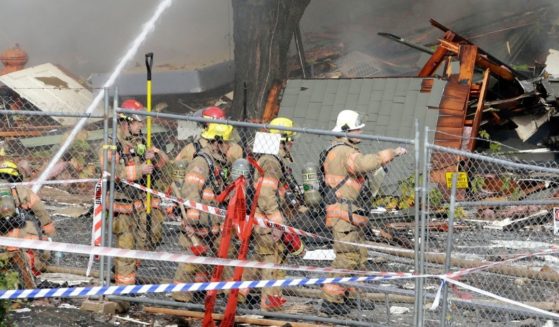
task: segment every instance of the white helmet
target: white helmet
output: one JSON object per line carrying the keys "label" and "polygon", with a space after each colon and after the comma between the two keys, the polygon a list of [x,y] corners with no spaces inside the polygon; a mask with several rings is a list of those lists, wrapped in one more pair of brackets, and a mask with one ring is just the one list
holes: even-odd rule
{"label": "white helmet", "polygon": [[362,129],[365,125],[361,120],[360,114],[358,112],[351,110],[344,110],[338,113],[336,125],[332,131],[337,132],[341,132],[355,130]]}

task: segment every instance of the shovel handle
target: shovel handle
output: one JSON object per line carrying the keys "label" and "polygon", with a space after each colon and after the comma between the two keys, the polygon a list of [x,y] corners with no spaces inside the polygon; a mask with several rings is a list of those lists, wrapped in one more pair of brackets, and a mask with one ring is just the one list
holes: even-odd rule
{"label": "shovel handle", "polygon": [[150,80],[150,82],[152,78],[151,76],[153,60],[153,52],[151,52],[145,54],[145,62],[147,70],[147,80]]}

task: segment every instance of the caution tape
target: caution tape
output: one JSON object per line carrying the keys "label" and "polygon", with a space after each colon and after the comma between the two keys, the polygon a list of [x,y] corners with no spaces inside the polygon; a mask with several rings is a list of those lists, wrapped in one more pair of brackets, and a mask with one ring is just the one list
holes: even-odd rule
{"label": "caution tape", "polygon": [[[285,232],[318,239],[365,248],[373,250],[386,251],[394,251],[395,249],[391,247],[367,244],[336,240],[289,226],[276,223],[267,219],[255,217],[256,223],[262,227],[282,229]],[[209,214],[225,217],[226,210],[206,205],[193,201],[167,195],[168,194],[154,190],[133,182],[123,181],[122,182],[131,186],[165,199],[170,200],[174,202],[181,203],[186,206]],[[559,253],[559,246],[552,246],[547,249],[538,252],[534,252],[523,254],[519,254],[504,261],[492,262],[478,267],[463,269],[453,273],[449,273],[448,278],[456,278],[462,275],[480,270],[484,270],[507,262],[515,261],[532,256],[546,254]],[[403,249],[396,249],[401,252],[413,253],[413,250]],[[249,219],[248,214],[245,218]]]}
{"label": "caution tape", "polygon": [[[518,254],[501,261],[491,262],[476,267],[463,269],[443,275],[446,278],[454,279],[477,271],[486,270],[499,265],[539,255],[554,254],[559,253],[559,246],[553,245],[547,248],[532,252]],[[171,196],[136,183],[125,181],[121,182],[150,193],[162,198],[167,199],[204,212],[222,217],[224,218],[227,210],[210,206],[193,201]],[[260,226],[265,227],[277,227],[287,232],[319,239],[361,247],[377,250],[385,250],[394,251],[394,248],[367,244],[363,244],[351,242],[334,240],[326,237],[311,233],[292,227],[276,223],[266,219],[259,218],[255,218]],[[414,251],[403,249],[396,249],[399,251],[412,252]],[[270,269],[282,269],[280,268],[267,268]],[[396,273],[399,274],[406,274],[404,273]],[[321,272],[328,272],[323,270]]]}
{"label": "caution tape", "polygon": [[559,246],[555,245],[552,245],[547,248],[530,252],[522,253],[514,255],[504,260],[491,262],[481,265],[477,267],[461,269],[461,270],[451,273],[447,274],[447,278],[456,279],[464,275],[469,274],[473,272],[489,269],[507,263],[524,259],[535,256],[555,254],[559,253]]}
{"label": "caution tape", "polygon": [[[415,275],[410,273],[390,272],[378,272],[305,266],[280,265],[260,262],[206,257],[202,257],[164,252],[153,252],[103,247],[96,247],[84,245],[13,238],[7,237],[0,237],[0,246],[8,246],[41,250],[47,250],[89,255],[99,255],[115,257],[126,257],[136,259],[178,262],[266,269],[276,269],[297,271],[363,275],[367,276],[316,278],[307,278],[276,280],[244,281],[230,281],[199,283],[156,284],[116,286],[39,289],[13,290],[0,291],[0,299],[55,297],[83,297],[95,295],[116,295],[182,291],[222,290],[240,288],[288,287],[293,286],[316,285],[331,283],[347,283],[388,280],[427,278],[436,278],[482,295],[490,297],[509,304],[516,305],[529,310],[554,317],[559,319],[559,314],[554,313],[530,306],[463,283],[452,279],[457,276],[461,276],[497,265],[531,256],[557,253],[559,250],[556,246],[531,253],[518,255],[504,261],[495,262],[478,267],[440,275]],[[435,302],[439,305],[441,290],[438,290]]]}
{"label": "caution tape", "polygon": [[[369,244],[365,244],[346,241],[336,240],[289,226],[277,223],[267,219],[259,217],[254,217],[255,223],[261,227],[270,228],[276,228],[288,233],[318,239],[359,247],[382,251],[393,250],[393,248]],[[198,210],[199,211],[224,218],[227,210],[203,204],[190,200],[186,200],[178,197],[170,196],[164,193],[133,182],[129,182],[121,179],[121,182],[128,185],[159,197],[165,199],[178,203],[182,203],[186,207]],[[414,253],[412,250],[399,249],[399,251]],[[245,219],[249,219],[248,214]]]}
{"label": "caution tape", "polygon": [[103,212],[102,204],[102,180],[98,180],[95,186],[94,203],[94,209],[92,229],[92,245],[98,246],[101,245],[102,233],[102,210]]}
{"label": "caution tape", "polygon": [[362,277],[343,277],[321,278],[298,278],[278,280],[234,281],[164,284],[126,285],[91,287],[81,287],[38,289],[10,290],[0,290],[0,299],[44,298],[59,297],[81,297],[111,295],[122,295],[175,292],[184,292],[218,290],[245,289],[279,287],[290,287],[327,284],[334,283],[363,282],[368,282],[372,281],[416,278],[416,276],[366,276]]}
{"label": "caution tape", "polygon": [[[483,290],[450,278],[446,276],[439,276],[439,278],[446,282],[453,284],[460,287],[485,296],[490,297],[499,301],[509,304],[518,306],[529,310],[535,312],[553,317],[559,320],[559,314],[548,311],[520,302],[500,296],[496,294]],[[440,295],[440,291],[436,294]]]}
{"label": "caution tape", "polygon": [[350,275],[389,276],[414,276],[413,274],[401,272],[378,272],[361,270],[341,269],[326,267],[285,265],[281,265],[256,261],[239,260],[197,256],[185,254],[166,252],[157,252],[106,247],[96,247],[88,245],[44,241],[40,240],[32,240],[7,237],[0,237],[0,246],[32,249],[65,252],[86,255],[96,255],[114,257],[122,257],[141,260],[147,260],[162,261],[206,265],[227,266],[251,268],[301,271],[308,272],[333,273],[337,274]]}

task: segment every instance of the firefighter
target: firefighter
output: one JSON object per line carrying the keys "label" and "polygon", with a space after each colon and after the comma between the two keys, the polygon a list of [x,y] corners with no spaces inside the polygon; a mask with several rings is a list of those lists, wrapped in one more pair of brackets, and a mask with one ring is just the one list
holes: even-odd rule
{"label": "firefighter", "polygon": [[[4,159],[0,164],[0,234],[6,236],[32,240],[45,240],[55,235],[56,231],[54,222],[51,219],[42,201],[37,194],[27,187],[19,185],[12,186],[4,185],[7,183],[18,183],[23,182],[23,178],[16,164],[12,161]],[[38,276],[46,267],[45,261],[50,258],[50,253],[29,249],[25,251],[26,263],[33,275]],[[8,252],[21,251],[17,248],[6,248]]]}
{"label": "firefighter", "polygon": [[[386,165],[396,157],[406,153],[405,148],[386,149],[374,154],[362,154],[358,147],[361,139],[348,137],[336,138],[326,152],[323,167],[325,183],[332,191],[334,199],[331,203],[326,202],[326,226],[332,230],[334,240],[358,243],[364,243],[364,233],[363,228],[368,222],[367,213],[359,205],[359,200],[366,181],[366,174]],[[322,311],[328,314],[348,314],[355,298],[355,290],[346,287],[341,284],[325,284],[322,289],[323,298]],[[332,268],[357,269],[363,269],[367,258],[367,249],[334,242],[335,259],[332,264]],[[336,125],[333,131],[351,134],[359,134],[365,125],[361,120],[359,113],[351,110],[343,110],[338,115]]]}
{"label": "firefighter", "polygon": [[[196,202],[216,206],[215,197],[224,190],[227,179],[225,168],[228,164],[227,153],[231,146],[231,140],[233,132],[233,126],[225,124],[210,123],[205,130],[201,133],[201,137],[206,143],[188,164],[181,193],[182,197]],[[182,234],[179,239],[179,243],[191,254],[205,256],[215,256],[219,247],[219,242],[222,218],[202,212],[192,208],[188,208],[182,222]],[[178,266],[174,279],[175,283],[190,282],[207,282],[210,276],[205,266],[182,263]],[[182,302],[189,302],[200,299],[200,293],[186,292],[174,292],[172,296],[174,300]]]}
{"label": "firefighter", "polygon": [[[135,114],[120,114],[118,118],[117,147],[115,153],[117,182],[116,187],[115,200],[113,206],[114,217],[112,229],[116,239],[116,246],[125,249],[137,249],[144,250],[149,249],[151,240],[149,234],[159,222],[148,221],[145,208],[146,192],[119,182],[119,179],[146,185],[146,175],[154,173],[154,169],[161,169],[169,159],[163,151],[155,147],[147,149],[145,140],[142,131],[144,124],[142,116]],[[115,283],[123,285],[131,285],[136,283],[136,276],[137,262],[133,259],[119,257],[115,259]],[[133,99],[128,99],[121,103],[121,108],[140,111],[144,109],[141,103]],[[147,164],[147,160],[152,160],[151,164]],[[111,153],[109,153],[109,160],[111,160]],[[101,155],[101,167],[103,164]]]}
{"label": "firefighter", "polygon": [[[190,162],[199,151],[206,146],[209,142],[201,136],[197,136],[192,142],[187,144],[179,153],[176,157],[174,161],[183,160]],[[243,157],[243,152],[242,147],[238,144],[239,136],[234,129],[231,142],[229,140],[229,148],[226,154],[227,162],[232,163],[238,159]],[[226,119],[225,111],[218,107],[207,107],[201,111],[201,117],[209,119],[218,119],[222,120]],[[202,134],[207,128],[208,124],[204,123],[201,124],[203,129]]]}
{"label": "firefighter", "polygon": [[[290,153],[295,132],[275,129],[270,129],[269,133],[281,135],[281,141],[278,155],[267,154],[261,155],[258,159],[258,165],[264,170],[264,175],[255,174],[254,185],[262,184],[256,207],[255,217],[269,220],[276,223],[287,224],[283,211],[291,201],[287,195],[290,191],[287,186],[289,179],[290,170],[288,166],[292,161]],[[292,234],[286,234],[279,228],[266,228],[257,226],[254,230],[253,235],[254,249],[258,260],[269,263],[280,264],[284,263],[288,253],[299,255],[303,253],[303,245],[297,237],[295,241],[291,240]],[[281,288],[263,288],[261,292],[260,305],[261,310],[268,311],[274,311],[281,310],[287,300],[282,295]],[[260,271],[261,279],[274,280],[285,278],[285,271],[281,270],[264,269]],[[270,125],[280,126],[288,128],[293,127],[293,120],[282,117],[271,120]],[[293,242],[298,242],[295,246],[291,246]]]}

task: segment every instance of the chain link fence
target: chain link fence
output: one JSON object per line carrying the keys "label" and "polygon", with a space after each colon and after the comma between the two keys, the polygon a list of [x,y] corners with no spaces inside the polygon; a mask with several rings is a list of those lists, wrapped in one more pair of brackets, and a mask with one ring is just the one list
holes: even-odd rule
{"label": "chain link fence", "polygon": [[[16,212],[5,213],[13,216],[3,232],[9,231],[9,235],[27,239],[43,239],[75,244],[90,244],[92,236],[92,208],[95,185],[101,173],[96,150],[103,141],[104,130],[101,116],[87,116],[65,112],[42,112],[33,103],[18,95],[13,89],[0,88],[0,159],[2,166],[2,178],[0,182],[4,195],[11,194],[18,208]],[[3,256],[4,268],[17,273],[24,288],[48,287],[55,276],[52,273],[85,273],[88,266],[88,258],[67,253],[14,249],[4,249]],[[68,150],[52,169],[47,182],[38,193],[41,201],[35,201],[32,190],[33,182],[45,168],[78,119],[86,119],[87,128],[80,132]],[[99,261],[91,261],[91,268],[95,275],[99,273]],[[87,284],[96,285],[99,281],[89,278]],[[58,90],[49,88],[50,94],[56,94]],[[72,284],[72,280],[65,280],[66,284]],[[12,163],[18,167],[12,171]]]}
{"label": "chain link fence", "polygon": [[[423,152],[420,139],[410,140],[368,135],[350,135],[364,156],[353,155],[351,144],[337,145],[346,134],[295,127],[275,127],[271,137],[269,126],[244,122],[213,120],[191,116],[113,110],[113,116],[85,117],[63,113],[45,113],[15,94],[1,95],[2,146],[5,158],[16,162],[26,182],[38,177],[72,127],[57,119],[87,118],[86,126],[49,176],[39,195],[56,227],[55,241],[76,244],[92,244],[95,186],[104,169],[111,175],[97,199],[105,199],[103,242],[105,246],[236,259],[243,252],[247,259],[284,265],[438,275],[508,259],[512,255],[551,246],[554,241],[553,229],[557,168],[555,164],[522,163],[427,145]],[[381,281],[335,285],[256,289],[239,297],[241,312],[259,312],[281,306],[281,312],[295,318],[358,326],[371,325],[507,325],[514,320],[534,319],[544,323],[548,316],[452,285],[444,289],[439,307],[429,310],[442,283],[439,278],[413,279],[385,279]],[[101,258],[90,262],[90,258],[65,253],[45,258],[46,271],[84,273],[89,267],[99,279],[88,282],[94,285],[116,283],[148,284],[210,281],[215,271],[214,265],[193,265],[162,261]],[[557,290],[556,255],[537,255],[460,276],[459,281],[511,300],[554,312]],[[229,233],[222,228],[226,217],[177,205],[176,199],[189,200],[225,210],[234,194],[221,203],[215,197],[235,181],[234,160],[240,157],[251,157],[264,171],[252,167],[245,186],[249,214],[301,230],[300,235],[282,231],[281,227],[254,227],[247,252],[241,250],[242,238],[235,226]],[[309,278],[342,276],[319,271],[245,269],[242,280]],[[152,294],[130,300],[197,307],[203,304],[203,292]],[[316,180],[322,161],[326,159],[324,178],[337,195],[337,202],[326,204],[313,198],[320,182]],[[230,142],[208,142],[209,123],[234,126]],[[380,152],[401,147],[408,152],[379,166]],[[224,311],[228,292],[219,292],[216,311]],[[19,264],[10,260],[13,269],[19,271],[29,264],[25,250]],[[147,145],[147,116],[152,119],[151,144],[155,151]],[[288,159],[281,138],[293,136]],[[339,185],[342,170],[353,170],[353,177]],[[217,280],[231,281],[233,269],[226,269]],[[452,191],[452,172],[466,173],[457,177],[456,190]],[[164,194],[147,196],[148,176],[150,188]],[[230,244],[220,251],[220,245],[229,234]],[[142,133],[133,131],[137,116]],[[339,216],[351,206],[352,215]]]}
{"label": "chain link fence", "polygon": [[[556,242],[553,227],[554,208],[558,205],[556,180],[559,172],[556,162],[524,162],[487,154],[482,155],[448,149],[428,144],[429,172],[425,185],[427,198],[423,224],[426,235],[424,262],[424,272],[431,274],[441,274],[484,265],[488,262],[502,262],[492,268],[461,276],[457,279],[461,282],[504,298],[545,310],[555,311],[554,304],[557,292],[557,254],[529,255],[538,250],[552,248]],[[425,320],[447,325],[465,326],[475,324],[498,326],[506,326],[527,320],[543,325],[550,317],[489,296],[479,294],[473,290],[450,285],[444,288],[444,297],[439,310],[425,311]],[[431,301],[441,281],[433,279],[424,282],[425,304]],[[527,254],[524,258],[512,261],[505,261],[520,254]],[[470,305],[475,300],[476,306]]]}

